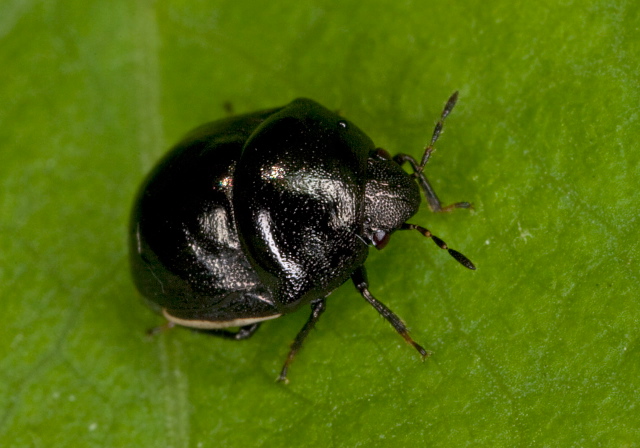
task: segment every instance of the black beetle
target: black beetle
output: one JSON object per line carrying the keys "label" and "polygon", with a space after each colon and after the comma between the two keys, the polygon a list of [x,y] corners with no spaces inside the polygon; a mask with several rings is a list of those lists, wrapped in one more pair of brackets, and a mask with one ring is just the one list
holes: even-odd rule
{"label": "black beetle", "polygon": [[[466,257],[450,248],[427,229],[405,222],[419,210],[421,186],[432,212],[471,207],[465,201],[443,207],[423,173],[446,119],[457,101],[457,91],[449,99],[419,164],[411,155],[399,154],[394,157],[374,144],[358,127],[310,99],[298,99],[285,106],[223,119],[198,127],[177,144],[157,165],[143,183],[134,205],[130,227],[130,258],[135,285],[153,307],[167,318],[171,327],[175,324],[237,340],[252,336],[262,321],[274,319],[310,303],[312,314],[293,343],[278,379],[285,382],[288,368],[307,335],[325,309],[326,296],[350,278],[360,293],[425,358],[429,353],[411,338],[402,320],[370,294],[364,264],[370,245],[382,250],[395,230],[418,230],[468,268],[476,269]],[[414,172],[408,175],[400,166],[407,161]],[[240,327],[236,333],[221,329],[230,327]]]}

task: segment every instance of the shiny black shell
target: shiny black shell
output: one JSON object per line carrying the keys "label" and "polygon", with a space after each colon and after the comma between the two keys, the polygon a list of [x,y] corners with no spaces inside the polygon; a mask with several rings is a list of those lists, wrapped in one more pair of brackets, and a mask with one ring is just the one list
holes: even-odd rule
{"label": "shiny black shell", "polygon": [[371,139],[353,124],[311,100],[298,99],[286,106],[219,120],[197,128],[171,150],[146,178],[135,201],[130,228],[130,248],[132,272],[137,287],[150,303],[173,321],[192,327],[219,328],[243,325],[280,316],[316,299],[325,297],[347,280],[364,262],[376,232],[391,233],[417,211],[421,197],[417,184],[397,163],[379,156]]}

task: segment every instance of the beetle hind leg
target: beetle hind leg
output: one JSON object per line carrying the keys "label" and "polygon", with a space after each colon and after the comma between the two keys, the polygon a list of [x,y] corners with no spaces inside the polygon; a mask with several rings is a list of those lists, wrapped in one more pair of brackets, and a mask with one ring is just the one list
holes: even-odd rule
{"label": "beetle hind leg", "polygon": [[419,352],[423,360],[431,355],[431,352],[426,350],[411,337],[407,328],[403,321],[392,311],[379,301],[369,292],[367,275],[364,266],[360,266],[352,275],[352,280],[355,286],[363,297],[370,304],[377,310],[380,315],[386,319],[403,338]]}
{"label": "beetle hind leg", "polygon": [[234,332],[226,330],[212,329],[202,329],[192,328],[193,331],[195,331],[231,340],[242,340],[250,338],[258,329],[261,323],[259,322],[248,325],[240,327],[238,331]]}
{"label": "beetle hind leg", "polygon": [[289,353],[280,374],[277,379],[278,382],[288,383],[287,375],[289,367],[298,351],[300,350],[304,341],[317,322],[322,313],[325,311],[325,305],[326,301],[324,297],[311,302],[312,313],[307,321],[301,330],[297,335],[291,346]]}
{"label": "beetle hind leg", "polygon": [[[240,327],[238,331],[234,332],[225,330],[211,329],[207,329],[189,328],[193,331],[212,335],[232,340],[240,340],[247,339],[253,335],[260,326],[260,322]],[[154,336],[168,331],[176,326],[176,323],[172,321],[167,321],[166,323],[160,326],[149,329],[146,333],[150,336]]]}

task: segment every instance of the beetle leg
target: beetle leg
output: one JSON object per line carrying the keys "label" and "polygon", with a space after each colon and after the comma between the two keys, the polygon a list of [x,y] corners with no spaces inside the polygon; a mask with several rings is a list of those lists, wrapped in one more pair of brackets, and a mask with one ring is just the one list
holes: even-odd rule
{"label": "beetle leg", "polygon": [[427,229],[418,225],[408,223],[404,223],[398,230],[415,230],[419,231],[422,235],[433,240],[436,245],[442,249],[447,250],[452,257],[461,264],[471,270],[476,270],[475,266],[466,256],[459,252],[453,249],[449,248],[445,242],[441,239],[433,234]]}
{"label": "beetle leg", "polygon": [[163,333],[170,330],[171,329],[175,326],[175,323],[171,321],[167,321],[165,324],[152,328],[147,331],[147,335],[152,336]]}
{"label": "beetle leg", "polygon": [[220,337],[227,339],[236,340],[242,340],[247,339],[253,335],[258,329],[261,323],[262,322],[258,322],[253,324],[240,327],[238,331],[234,332],[225,330],[201,329],[192,328],[193,331],[199,332]]}
{"label": "beetle leg", "polygon": [[428,351],[414,341],[404,323],[396,314],[379,301],[369,292],[368,285],[368,281],[365,267],[361,266],[352,274],[351,278],[355,286],[363,297],[377,310],[379,314],[387,320],[401,336],[421,354],[423,360],[432,354]]}
{"label": "beetle leg", "polygon": [[281,382],[288,383],[287,375],[288,369],[298,351],[301,349],[303,342],[311,330],[314,327],[320,316],[325,310],[325,297],[311,302],[312,312],[308,320],[296,337],[292,345],[286,360],[277,381]]}
{"label": "beetle leg", "polygon": [[431,211],[438,213],[445,212],[449,212],[456,208],[473,208],[471,203],[467,202],[459,202],[444,206],[443,205],[415,159],[411,155],[405,154],[398,154],[394,157],[394,161],[400,165],[406,162],[409,163],[414,172],[414,175],[417,179],[424,193]]}

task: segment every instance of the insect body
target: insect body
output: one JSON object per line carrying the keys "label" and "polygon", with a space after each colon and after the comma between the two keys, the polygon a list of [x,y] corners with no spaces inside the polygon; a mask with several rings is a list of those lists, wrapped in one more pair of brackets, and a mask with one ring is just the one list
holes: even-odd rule
{"label": "insect body", "polygon": [[[251,336],[262,322],[282,316],[310,304],[311,316],[294,341],[278,380],[285,381],[290,363],[325,308],[326,296],[350,278],[363,297],[424,357],[429,353],[412,339],[401,319],[370,294],[364,263],[371,245],[381,250],[395,230],[418,230],[469,269],[476,269],[468,259],[422,227],[406,222],[418,211],[421,187],[433,212],[470,207],[465,201],[444,208],[423,173],[446,117],[455,105],[457,92],[449,100],[420,163],[405,153],[391,158],[385,150],[379,148],[355,125],[309,99],[297,99],[288,105],[216,121],[195,129],[163,158],[144,181],[134,205],[130,229],[130,257],[135,284],[153,308],[162,313],[169,322],[237,340]],[[414,173],[408,174],[400,166],[407,162]],[[224,329],[239,326],[237,333]]]}

